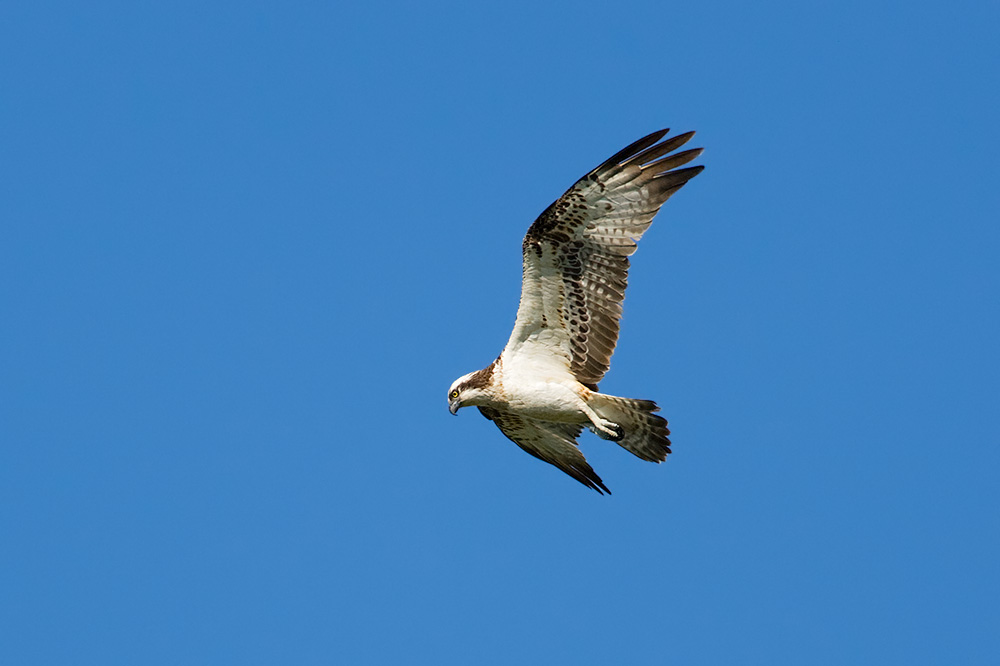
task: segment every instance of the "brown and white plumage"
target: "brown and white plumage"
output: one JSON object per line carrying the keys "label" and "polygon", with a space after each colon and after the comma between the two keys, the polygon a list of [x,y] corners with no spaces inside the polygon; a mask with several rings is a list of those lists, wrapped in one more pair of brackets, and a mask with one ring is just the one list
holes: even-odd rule
{"label": "brown and white plumage", "polygon": [[511,439],[529,453],[556,466],[585,485],[599,491],[609,492],[574,443],[584,425],[646,460],[661,462],[670,452],[666,421],[652,412],[659,410],[655,403],[599,394],[596,387],[607,371],[617,340],[630,256],[664,202],[704,168],[700,166],[680,168],[701,154],[701,148],[674,153],[695,134],[690,132],[662,140],[669,130],[661,130],[634,142],[583,177],[538,217],[524,237],[522,292],[514,329],[500,357],[485,369],[459,378],[448,391],[452,413],[462,406],[475,405]]}
{"label": "brown and white plumage", "polygon": [[478,408],[484,416],[495,423],[502,433],[527,452],[533,456],[554,465],[583,484],[599,491],[610,492],[588,463],[576,444],[576,440],[583,428],[583,424],[562,423],[526,418],[511,412],[482,406]]}

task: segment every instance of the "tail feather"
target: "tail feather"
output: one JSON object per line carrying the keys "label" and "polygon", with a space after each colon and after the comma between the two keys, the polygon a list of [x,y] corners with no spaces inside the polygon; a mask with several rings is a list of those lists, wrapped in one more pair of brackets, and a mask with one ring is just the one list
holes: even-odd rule
{"label": "tail feather", "polygon": [[624,436],[617,442],[624,448],[638,457],[648,461],[663,462],[671,452],[667,420],[653,413],[660,409],[654,401],[624,398],[595,393],[591,395],[590,404],[600,417],[620,425],[624,431]]}

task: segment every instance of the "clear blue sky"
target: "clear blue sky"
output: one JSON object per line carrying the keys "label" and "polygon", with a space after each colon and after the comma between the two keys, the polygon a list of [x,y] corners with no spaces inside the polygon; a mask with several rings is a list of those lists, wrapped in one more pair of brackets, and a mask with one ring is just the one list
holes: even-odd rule
{"label": "clear blue sky", "polygon": [[[59,3],[9,2],[0,11],[0,663],[7,664],[988,664],[1000,653],[1000,436],[1000,232],[997,4],[984,2],[428,3]],[[517,449],[473,410],[448,415],[445,390],[455,377],[491,362],[507,339],[518,301],[521,237],[533,218],[574,180],[624,145],[661,126],[697,131],[706,171],[667,204],[635,255],[620,344],[603,390],[659,401],[673,431],[674,456],[657,467],[585,432],[581,447],[614,494],[604,498]]]}

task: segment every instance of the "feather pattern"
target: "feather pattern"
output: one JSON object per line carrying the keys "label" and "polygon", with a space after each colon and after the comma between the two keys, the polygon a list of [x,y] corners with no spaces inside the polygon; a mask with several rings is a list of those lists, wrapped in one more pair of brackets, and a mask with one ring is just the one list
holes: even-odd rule
{"label": "feather pattern", "polygon": [[584,176],[551,205],[531,225],[522,243],[523,265],[522,292],[516,323],[504,353],[515,352],[542,340],[557,353],[577,380],[594,391],[609,367],[618,336],[630,256],[658,210],[668,198],[702,170],[701,166],[680,168],[701,154],[701,148],[673,153],[694,135],[693,131],[662,140],[669,130],[661,130],[636,141]]}
{"label": "feather pattern", "polygon": [[701,149],[678,151],[693,136],[693,131],[665,139],[669,131],[661,129],[624,148],[583,177],[553,203],[530,226],[522,244],[523,271],[521,297],[514,329],[501,355],[486,368],[457,378],[449,390],[449,410],[454,414],[464,406],[475,406],[525,452],[553,465],[586,486],[604,494],[610,491],[586,460],[575,442],[585,426],[605,440],[613,441],[645,461],[663,462],[671,451],[667,421],[655,413],[660,409],[655,402],[600,394],[596,387],[607,371],[617,342],[631,254],[663,203],[704,167],[684,167],[701,153]]}
{"label": "feather pattern", "polygon": [[490,407],[479,407],[480,412],[488,419],[494,422],[505,436],[531,455],[555,466],[581,483],[601,493],[611,493],[601,479],[587,462],[578,448],[575,440],[583,429],[580,424],[559,423],[530,418]]}

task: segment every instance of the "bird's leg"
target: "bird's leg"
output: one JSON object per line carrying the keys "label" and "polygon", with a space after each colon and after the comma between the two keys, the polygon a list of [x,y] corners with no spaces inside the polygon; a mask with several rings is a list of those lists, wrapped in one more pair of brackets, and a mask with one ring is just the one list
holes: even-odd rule
{"label": "bird's leg", "polygon": [[588,426],[590,430],[603,439],[618,442],[624,437],[624,429],[618,424],[600,417],[585,401],[581,401],[581,411],[591,420],[591,425]]}

